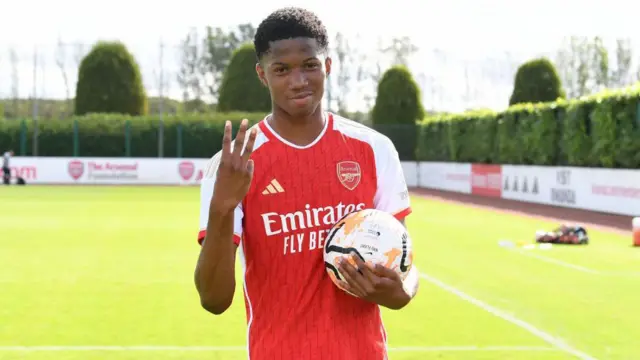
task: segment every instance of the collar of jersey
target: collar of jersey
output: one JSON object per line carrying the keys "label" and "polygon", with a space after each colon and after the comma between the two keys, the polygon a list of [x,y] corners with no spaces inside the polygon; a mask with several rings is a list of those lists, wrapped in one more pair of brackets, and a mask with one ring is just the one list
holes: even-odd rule
{"label": "collar of jersey", "polygon": [[324,127],[320,134],[310,144],[303,146],[297,145],[290,142],[283,138],[273,129],[271,127],[267,121],[268,118],[272,116],[272,114],[267,115],[260,123],[259,125],[263,133],[271,140],[276,140],[288,146],[292,147],[296,149],[308,149],[312,147],[318,143],[324,136],[331,125],[332,127],[333,118],[332,114],[327,112],[323,112],[325,123]]}

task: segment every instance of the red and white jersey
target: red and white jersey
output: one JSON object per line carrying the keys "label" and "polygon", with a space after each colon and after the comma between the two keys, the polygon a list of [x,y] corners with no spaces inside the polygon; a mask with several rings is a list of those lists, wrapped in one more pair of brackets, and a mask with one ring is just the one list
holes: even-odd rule
{"label": "red and white jersey", "polygon": [[[258,124],[259,131],[251,158],[254,162],[254,175],[249,192],[235,211],[234,240],[239,246],[238,254],[244,273],[244,293],[248,326],[247,335],[249,358],[253,360],[310,360],[314,359],[369,360],[387,360],[386,337],[379,306],[347,294],[334,285],[326,272],[323,257],[323,249],[329,228],[346,213],[365,208],[375,208],[389,212],[401,220],[411,212],[408,191],[398,154],[392,142],[385,136],[369,128],[327,112],[324,130],[313,143],[306,146],[298,146],[287,141],[274,132],[265,119]],[[204,238],[216,171],[220,156],[219,152],[211,160],[201,186],[201,201],[199,242]]]}

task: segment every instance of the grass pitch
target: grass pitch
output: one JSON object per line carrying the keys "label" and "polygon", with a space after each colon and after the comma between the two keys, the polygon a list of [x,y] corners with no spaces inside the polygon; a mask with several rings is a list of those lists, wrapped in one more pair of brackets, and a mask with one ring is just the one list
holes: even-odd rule
{"label": "grass pitch", "polygon": [[[201,310],[193,282],[193,271],[199,249],[194,237],[198,229],[199,188],[121,187],[0,187],[0,360],[186,359],[245,359],[246,323],[240,287],[231,310],[218,318]],[[407,221],[416,251],[415,262],[423,274],[419,296],[402,311],[384,311],[391,359],[472,359],[552,360],[561,359],[635,359],[640,352],[636,337],[640,334],[640,249],[631,248],[628,237],[591,230],[592,244],[582,247],[553,247],[550,251],[499,248],[499,239],[530,240],[537,228],[553,228],[556,224],[485,210],[415,198],[413,202],[414,212]]]}

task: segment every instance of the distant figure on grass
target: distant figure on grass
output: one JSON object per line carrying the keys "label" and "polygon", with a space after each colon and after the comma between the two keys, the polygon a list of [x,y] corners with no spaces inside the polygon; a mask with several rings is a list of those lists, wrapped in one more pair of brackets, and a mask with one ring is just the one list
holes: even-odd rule
{"label": "distant figure on grass", "polygon": [[8,150],[10,151],[6,151],[3,155],[2,166],[3,181],[3,184],[8,185],[10,184],[11,178],[10,162],[12,157],[14,156],[14,152],[12,150]]}
{"label": "distant figure on grass", "polygon": [[273,112],[249,129],[248,120],[243,120],[234,141],[231,137],[232,127],[230,121],[225,124],[222,150],[213,156],[206,169],[201,185],[200,230],[197,238],[202,246],[195,272],[195,283],[203,308],[214,314],[223,314],[231,305],[235,289],[235,260],[237,252],[243,269],[244,293],[247,321],[248,357],[253,360],[310,360],[314,359],[369,360],[387,360],[386,334],[381,318],[380,306],[399,310],[411,301],[418,289],[417,270],[403,282],[395,271],[379,266],[367,265],[355,256],[354,265],[345,261],[337,267],[346,279],[344,286],[356,296],[349,295],[333,284],[326,272],[323,257],[323,246],[331,226],[347,213],[373,207],[393,214],[401,221],[411,213],[410,201],[398,153],[389,138],[369,128],[326,111],[321,106],[326,77],[331,71],[332,60],[328,56],[328,32],[315,14],[301,8],[283,8],[272,13],[258,26],[254,41],[257,57],[256,71],[260,80],[270,91]]}

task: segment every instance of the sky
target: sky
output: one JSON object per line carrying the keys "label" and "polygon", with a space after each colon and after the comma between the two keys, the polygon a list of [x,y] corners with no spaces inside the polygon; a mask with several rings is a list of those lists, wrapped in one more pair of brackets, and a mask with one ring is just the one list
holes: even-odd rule
{"label": "sky", "polygon": [[[143,70],[144,81],[150,95],[157,95],[159,87],[157,79],[161,68],[166,79],[174,79],[179,60],[176,52],[166,51],[160,67],[159,44],[163,43],[174,49],[191,27],[202,29],[207,25],[225,27],[248,22],[256,25],[274,9],[290,5],[304,7],[317,13],[333,36],[338,30],[357,43],[360,52],[374,54],[378,39],[388,39],[398,36],[409,36],[420,51],[410,59],[410,67],[422,89],[426,107],[454,111],[468,106],[498,108],[504,107],[509,94],[513,73],[519,62],[535,56],[553,54],[561,44],[564,36],[577,35],[601,36],[612,42],[617,37],[629,37],[638,45],[636,18],[631,1],[547,0],[526,1],[516,0],[396,0],[392,2],[355,0],[243,1],[219,2],[208,0],[183,0],[176,2],[121,0],[105,2],[62,0],[22,0],[5,9],[0,24],[0,98],[11,95],[11,70],[9,64],[9,51],[14,48],[19,58],[19,92],[21,97],[31,96],[34,92],[33,59],[36,50],[39,58],[35,86],[38,96],[65,98],[65,88],[60,71],[56,65],[55,47],[60,38],[65,44],[64,68],[68,70],[72,89],[75,82],[74,43],[81,43],[87,49],[97,40],[119,40],[124,42],[135,55]],[[350,94],[349,108],[353,111],[364,107],[362,89],[353,89]],[[180,98],[180,91],[175,83],[167,84],[169,96]],[[495,69],[486,70],[486,62],[495,65]],[[493,73],[492,77],[484,76],[488,71]],[[478,61],[484,61],[480,69]]]}

